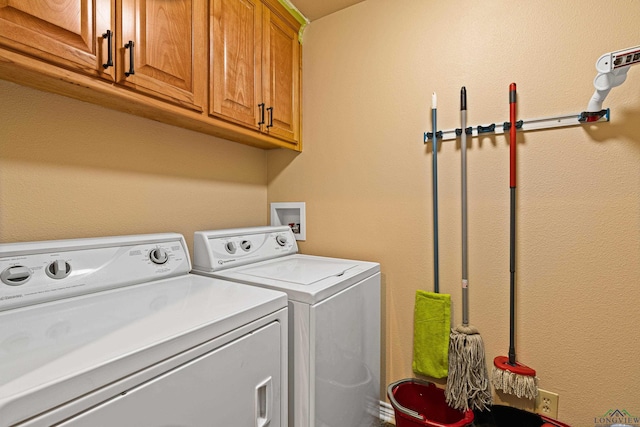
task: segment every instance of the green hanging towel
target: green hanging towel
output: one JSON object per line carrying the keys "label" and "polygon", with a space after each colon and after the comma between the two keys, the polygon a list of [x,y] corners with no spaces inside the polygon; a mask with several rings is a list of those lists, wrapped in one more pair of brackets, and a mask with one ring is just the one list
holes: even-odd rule
{"label": "green hanging towel", "polygon": [[445,378],[448,373],[448,353],[451,321],[450,316],[450,295],[434,293],[418,290],[416,294],[414,315],[413,372],[434,378]]}

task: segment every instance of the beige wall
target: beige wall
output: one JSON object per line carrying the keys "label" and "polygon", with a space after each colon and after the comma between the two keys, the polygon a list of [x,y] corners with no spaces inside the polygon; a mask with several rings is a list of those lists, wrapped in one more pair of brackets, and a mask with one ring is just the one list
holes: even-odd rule
{"label": "beige wall", "polygon": [[106,109],[90,104],[0,81],[0,242],[26,241],[172,231],[184,234],[190,247],[195,230],[265,224],[267,219],[266,155],[265,151]]}
{"label": "beige wall", "polygon": [[[422,143],[422,133],[430,128],[430,93],[439,93],[439,128],[458,127],[458,89],[465,84],[469,92],[469,124],[500,122],[508,118],[508,83],[518,82],[520,119],[581,112],[591,95],[595,59],[606,51],[637,45],[640,10],[637,0],[494,2],[403,0],[370,0],[312,23],[306,30],[304,50],[304,152],[263,151],[0,81],[0,242],[169,231],[182,232],[191,244],[193,230],[267,223],[267,201],[307,201],[308,229],[302,252],[374,260],[383,264],[385,382],[411,376],[413,297],[416,289],[432,290],[431,153]],[[594,126],[527,133],[519,138],[518,207],[518,356],[522,362],[538,370],[541,388],[560,393],[560,418],[577,426],[593,425],[593,418],[614,407],[640,415],[640,363],[638,276],[640,268],[640,66],[623,86],[614,90],[605,103],[612,108],[612,122]],[[508,343],[508,145],[502,136],[472,140],[469,152],[469,210],[471,321],[483,334],[489,359],[506,354]],[[459,148],[455,142],[443,142],[439,154],[441,289],[453,295],[456,324],[460,322],[460,255]]]}
{"label": "beige wall", "polygon": [[[304,152],[298,155],[284,151],[268,152],[268,201],[307,201],[307,241],[301,244],[302,252],[380,261],[383,274],[386,383],[411,376],[413,301],[416,289],[432,290],[431,152],[422,142],[423,132],[431,129],[430,110],[431,91],[439,93],[439,128],[459,127],[459,89],[466,84],[469,97],[469,125],[508,121],[508,84],[518,83],[519,119],[578,113],[584,110],[593,90],[594,63],[602,53],[639,44],[640,3],[636,0],[494,1],[369,0],[310,24],[305,33],[303,64]],[[640,68],[630,70],[628,81],[611,93],[605,105],[612,108],[612,122],[597,125],[526,133],[518,138],[517,347],[519,360],[539,371],[540,387],[560,394],[560,419],[579,427],[594,425],[593,418],[618,407],[640,417],[640,334],[637,327],[640,315],[640,112]],[[509,227],[508,145],[503,135],[472,140],[468,154],[471,323],[481,329],[489,362],[508,351]],[[455,324],[460,324],[460,149],[456,142],[443,142],[439,155],[441,289],[453,297]]]}

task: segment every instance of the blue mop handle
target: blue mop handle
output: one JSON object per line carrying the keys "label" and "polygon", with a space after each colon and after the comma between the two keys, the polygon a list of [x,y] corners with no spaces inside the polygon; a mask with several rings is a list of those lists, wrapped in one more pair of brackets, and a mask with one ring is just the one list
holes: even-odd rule
{"label": "blue mop handle", "polygon": [[433,193],[433,227],[434,257],[434,292],[439,294],[439,276],[438,225],[438,207],[437,174],[437,97],[435,91],[432,96],[432,114],[433,136],[433,143],[432,147],[433,157],[432,177]]}

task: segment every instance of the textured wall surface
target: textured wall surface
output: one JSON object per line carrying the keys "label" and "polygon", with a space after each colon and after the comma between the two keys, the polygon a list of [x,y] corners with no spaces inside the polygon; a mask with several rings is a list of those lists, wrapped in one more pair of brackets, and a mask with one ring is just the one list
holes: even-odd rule
{"label": "textured wall surface", "polygon": [[[413,304],[416,289],[433,290],[431,179],[431,148],[422,144],[423,132],[431,129],[430,111],[431,93],[437,91],[439,129],[459,127],[459,89],[467,86],[469,126],[508,121],[508,85],[517,82],[520,120],[583,112],[592,94],[596,59],[603,53],[639,44],[640,3],[632,0],[598,1],[592,0],[509,2],[369,0],[311,23],[305,33],[303,62],[303,153],[268,152],[269,202],[307,201],[307,241],[300,244],[304,253],[373,260],[382,263],[384,293],[384,354],[386,383],[411,376]],[[611,92],[604,105],[612,109],[612,121],[591,126],[530,132],[518,136],[517,237],[517,353],[520,361],[538,371],[541,388],[560,394],[560,419],[576,426],[593,426],[594,418],[618,407],[640,417],[639,317],[640,235],[640,66],[630,70],[627,83]],[[484,337],[488,362],[507,353],[509,337],[509,144],[504,135],[471,139],[468,152],[470,320]],[[443,292],[452,294],[455,325],[461,322],[460,146],[449,140],[439,147],[440,237],[440,285]],[[531,409],[533,404],[498,394],[498,400]]]}
{"label": "textured wall surface", "polygon": [[[268,201],[306,201],[308,228],[302,252],[377,261],[382,265],[384,293],[383,357],[387,382],[411,376],[413,299],[416,289],[432,290],[431,150],[422,143],[423,132],[430,129],[430,92],[438,92],[440,129],[458,128],[459,88],[468,87],[469,125],[503,122],[508,119],[508,84],[518,83],[519,118],[525,119],[582,112],[593,92],[594,62],[602,53],[639,44],[640,7],[637,0],[492,2],[402,0],[368,0],[312,23],[306,30],[303,59],[303,153],[263,151],[0,81],[0,242],[170,231],[183,232],[191,246],[193,230],[265,224]],[[560,394],[560,419],[576,426],[593,426],[594,418],[613,408],[640,415],[640,363],[638,276],[640,268],[640,67],[635,67],[622,87],[614,89],[604,105],[612,109],[612,122],[585,127],[529,132],[519,137],[518,150],[517,358],[538,371],[541,387]],[[508,141],[504,136],[476,138],[469,142],[469,211],[471,323],[479,328],[485,341],[488,361],[508,351],[509,232]],[[460,324],[460,150],[456,142],[442,142],[439,153],[441,290],[453,295],[455,324]],[[532,405],[498,394],[497,398],[525,408]]]}
{"label": "textured wall surface", "polygon": [[184,234],[191,248],[195,230],[265,224],[267,218],[266,201],[266,152],[194,132],[106,109],[90,104],[0,81],[0,242],[26,241],[174,231]]}

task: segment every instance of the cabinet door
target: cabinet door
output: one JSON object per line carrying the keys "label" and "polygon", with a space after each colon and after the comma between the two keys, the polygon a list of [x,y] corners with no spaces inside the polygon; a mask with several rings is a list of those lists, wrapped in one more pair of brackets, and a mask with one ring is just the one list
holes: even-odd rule
{"label": "cabinet door", "polygon": [[211,4],[210,23],[210,37],[212,48],[210,59],[210,114],[239,123],[255,129],[259,129],[264,107],[257,105],[261,102],[261,75],[260,70],[262,58],[261,7],[259,0],[213,0]]}
{"label": "cabinet door", "polygon": [[[145,0],[122,0],[122,10],[121,35],[119,39],[119,56],[118,83],[144,93],[166,99],[188,108],[201,111],[203,95],[201,83],[205,78],[206,56],[206,9],[204,0]],[[132,48],[129,42],[133,42]]]}
{"label": "cabinet door", "polygon": [[263,85],[264,101],[268,108],[266,121],[268,127],[264,127],[269,134],[291,142],[299,141],[299,129],[300,63],[300,46],[297,32],[289,26],[275,14],[265,7],[263,21]]}
{"label": "cabinet door", "polygon": [[108,77],[112,71],[112,67],[103,68],[102,64],[107,62],[107,43],[101,35],[108,30],[113,31],[115,23],[113,9],[111,0],[64,0],[54,1],[32,0],[0,0],[0,46],[8,47],[51,63],[88,74]]}

